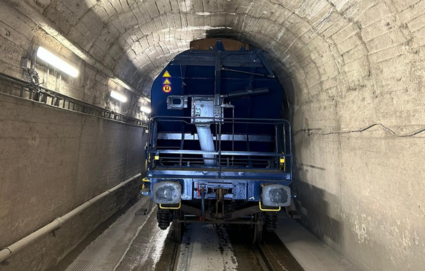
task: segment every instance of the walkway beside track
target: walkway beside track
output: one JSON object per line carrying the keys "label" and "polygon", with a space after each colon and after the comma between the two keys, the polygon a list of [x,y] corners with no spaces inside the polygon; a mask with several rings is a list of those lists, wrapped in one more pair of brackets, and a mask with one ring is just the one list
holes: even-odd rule
{"label": "walkway beside track", "polygon": [[53,269],[57,271],[96,271],[159,270],[163,271],[210,270],[260,270],[323,271],[327,270],[338,271],[357,271],[352,265],[302,227],[298,222],[280,216],[278,229],[275,233],[265,234],[263,238],[264,242],[259,246],[251,245],[246,237],[248,233],[237,227],[229,228],[203,224],[192,224],[187,227],[180,245],[174,244],[172,227],[162,232],[157,226],[155,209],[148,215],[136,215],[136,211],[148,207],[148,199],[144,197],[135,204],[126,208],[97,229]]}

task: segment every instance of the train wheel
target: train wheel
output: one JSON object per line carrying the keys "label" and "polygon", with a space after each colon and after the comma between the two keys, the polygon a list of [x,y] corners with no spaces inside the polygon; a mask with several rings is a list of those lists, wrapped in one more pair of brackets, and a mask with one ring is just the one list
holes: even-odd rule
{"label": "train wheel", "polygon": [[173,225],[174,231],[174,241],[178,243],[179,243],[182,241],[183,231],[183,224],[182,222],[178,222],[182,216],[180,211],[176,211],[174,215]]}
{"label": "train wheel", "polygon": [[261,213],[255,215],[255,220],[253,221],[257,222],[254,224],[253,231],[252,243],[254,244],[258,244],[261,242],[263,231],[264,224],[263,219],[263,214]]}

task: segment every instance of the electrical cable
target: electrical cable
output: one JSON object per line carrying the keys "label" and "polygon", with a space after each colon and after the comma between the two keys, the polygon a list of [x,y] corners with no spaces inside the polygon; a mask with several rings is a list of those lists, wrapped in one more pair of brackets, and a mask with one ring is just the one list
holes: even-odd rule
{"label": "electrical cable", "polygon": [[376,123],[357,130],[338,131],[334,131],[326,133],[311,132],[313,131],[311,130],[317,130],[315,129],[303,129],[296,132],[296,133],[304,131],[310,135],[314,134],[321,135],[343,134],[354,133],[360,133],[370,129],[376,126],[380,126],[381,127],[392,135],[396,137],[412,137],[421,133],[425,132],[425,128],[422,128],[416,131],[410,133],[404,134],[398,134],[391,129],[381,123]]}

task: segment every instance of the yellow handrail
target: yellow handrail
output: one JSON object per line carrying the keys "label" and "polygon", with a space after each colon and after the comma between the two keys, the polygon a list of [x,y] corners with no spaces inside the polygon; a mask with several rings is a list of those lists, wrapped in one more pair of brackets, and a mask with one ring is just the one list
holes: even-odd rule
{"label": "yellow handrail", "polygon": [[261,201],[259,201],[259,207],[261,211],[266,211],[271,212],[269,211],[277,212],[281,210],[281,209],[280,205],[278,209],[263,209],[261,205]]}
{"label": "yellow handrail", "polygon": [[172,209],[173,210],[182,208],[181,207],[181,202],[180,202],[178,207],[162,207],[162,204],[159,204],[160,209]]}

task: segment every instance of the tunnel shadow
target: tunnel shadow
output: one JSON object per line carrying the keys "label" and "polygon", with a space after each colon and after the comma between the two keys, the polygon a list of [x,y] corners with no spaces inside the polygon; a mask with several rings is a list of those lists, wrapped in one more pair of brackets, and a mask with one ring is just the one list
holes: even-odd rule
{"label": "tunnel shadow", "polygon": [[[317,176],[322,176],[326,179],[320,179],[320,183],[324,185],[327,181],[326,176],[331,173],[326,173],[328,168],[308,163],[303,163],[304,159],[301,150],[306,150],[313,148],[314,138],[309,134],[310,129],[308,120],[304,115],[303,110],[298,110],[295,117],[298,122],[298,126],[302,126],[294,128],[292,137],[293,145],[294,160],[293,167],[293,176],[292,191],[297,197],[294,201],[296,208],[301,215],[300,223],[317,237],[321,240],[341,245],[343,236],[343,225],[339,219],[332,216],[341,213],[341,199],[337,196],[311,183],[312,178],[321,178]],[[315,130],[321,130],[319,127]]]}
{"label": "tunnel shadow", "polygon": [[331,216],[331,206],[335,208],[340,208],[339,204],[340,200],[334,195],[326,191],[306,182],[301,179],[297,179],[294,183],[294,190],[297,195],[297,199],[294,201],[296,208],[301,214],[301,224],[311,231],[318,238],[325,241],[329,239],[334,243],[341,244],[343,231],[343,224],[337,219]]}

